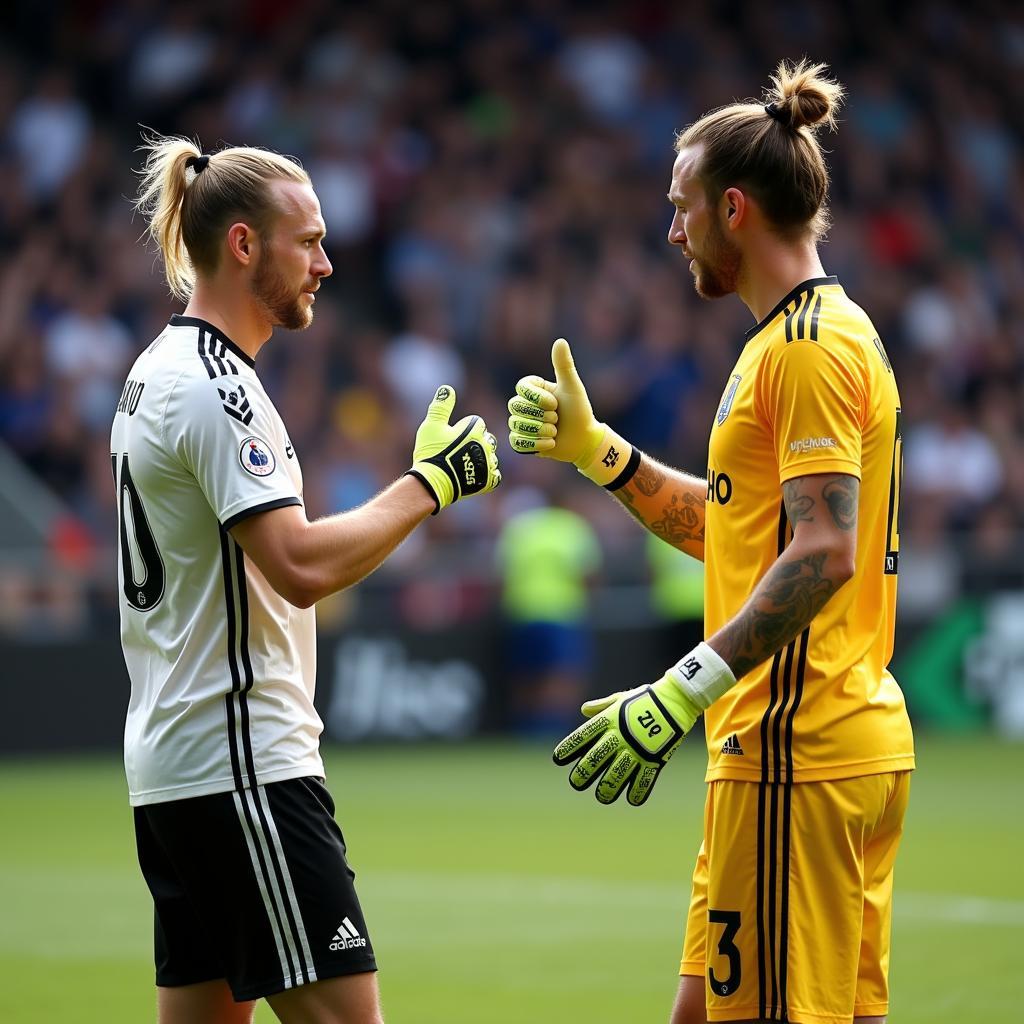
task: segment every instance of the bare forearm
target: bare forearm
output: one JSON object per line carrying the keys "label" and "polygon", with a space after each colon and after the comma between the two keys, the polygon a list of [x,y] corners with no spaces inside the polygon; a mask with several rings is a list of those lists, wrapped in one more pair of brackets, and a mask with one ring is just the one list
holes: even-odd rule
{"label": "bare forearm", "polygon": [[309,522],[302,507],[294,505],[264,512],[244,520],[232,527],[232,534],[274,589],[287,600],[298,607],[308,607],[320,599],[354,584],[374,570],[435,507],[434,500],[418,480],[406,475],[366,504],[351,511]]}
{"label": "bare forearm", "polygon": [[299,556],[301,563],[313,574],[316,581],[316,600],[355,584],[375,570],[416,527],[434,511],[434,502],[420,482],[406,475],[362,506],[340,514],[316,520],[308,525]]}
{"label": "bare forearm", "polygon": [[706,480],[673,470],[644,455],[635,474],[627,484],[612,493],[635,519],[651,532],[673,546],[699,560],[704,561],[704,539]]}
{"label": "bare forearm", "polygon": [[818,551],[800,552],[795,545],[787,549],[767,572],[739,613],[707,641],[730,667],[737,679],[771,657],[798,636],[812,621],[847,578],[841,568],[842,559]]}

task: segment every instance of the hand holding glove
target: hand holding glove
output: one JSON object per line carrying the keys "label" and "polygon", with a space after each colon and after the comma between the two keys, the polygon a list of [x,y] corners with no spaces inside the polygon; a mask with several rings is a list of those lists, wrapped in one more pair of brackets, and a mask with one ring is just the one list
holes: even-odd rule
{"label": "hand holding glove", "polygon": [[415,436],[413,464],[406,474],[414,476],[427,488],[437,506],[434,513],[462,498],[491,491],[500,484],[501,478],[496,451],[496,440],[480,417],[475,415],[466,416],[453,425],[449,422],[456,402],[456,391],[449,386],[441,386],[437,391]]}
{"label": "hand holding glove", "polygon": [[648,798],[661,771],[703,710],[736,682],[731,670],[715,651],[703,642],[655,683],[584,703],[582,711],[588,720],[558,744],[553,754],[554,763],[564,766],[576,761],[568,779],[575,790],[584,790],[597,781],[596,797],[600,803],[611,804],[626,790],[629,804],[640,807]]}
{"label": "hand holding glove", "polygon": [[640,452],[595,417],[586,389],[576,369],[568,342],[558,338],[552,347],[552,362],[555,374],[555,382],[533,375],[521,378],[516,387],[516,393],[509,401],[509,442],[514,451],[573,463],[583,475],[609,489],[621,488],[632,476],[640,462]]}

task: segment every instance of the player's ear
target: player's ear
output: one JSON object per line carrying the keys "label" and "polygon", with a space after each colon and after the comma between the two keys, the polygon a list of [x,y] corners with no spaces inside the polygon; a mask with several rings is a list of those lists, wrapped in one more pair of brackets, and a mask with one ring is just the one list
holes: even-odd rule
{"label": "player's ear", "polygon": [[745,194],[738,188],[730,187],[724,191],[721,202],[721,208],[726,227],[731,230],[738,228],[743,222],[748,206]]}
{"label": "player's ear", "polygon": [[245,222],[236,222],[229,227],[226,240],[229,253],[243,266],[249,266],[254,256],[254,246],[256,239],[255,233]]}

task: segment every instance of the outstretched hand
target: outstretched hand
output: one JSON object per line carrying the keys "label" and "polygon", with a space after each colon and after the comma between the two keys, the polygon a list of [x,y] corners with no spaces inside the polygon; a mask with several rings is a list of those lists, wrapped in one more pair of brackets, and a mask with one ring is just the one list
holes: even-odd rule
{"label": "outstretched hand", "polygon": [[454,388],[443,384],[438,389],[416,434],[412,467],[407,472],[419,479],[434,499],[437,507],[434,514],[463,497],[485,493],[497,487],[501,481],[494,435],[488,431],[482,418],[475,415],[466,416],[454,424],[449,423],[457,397]]}

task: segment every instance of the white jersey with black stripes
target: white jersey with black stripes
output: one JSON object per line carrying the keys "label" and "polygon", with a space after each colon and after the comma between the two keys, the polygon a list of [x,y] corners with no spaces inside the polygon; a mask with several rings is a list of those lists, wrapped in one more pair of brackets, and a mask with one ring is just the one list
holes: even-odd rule
{"label": "white jersey with black stripes", "polygon": [[111,458],[118,501],[119,550],[118,571],[122,647],[132,686],[125,733],[125,767],[133,806],[233,790],[304,776],[324,776],[318,745],[322,724],[313,704],[315,677],[315,615],[313,609],[299,610],[279,596],[231,537],[229,527],[251,514],[302,502],[302,477],[283,423],[257,377],[253,360],[208,322],[177,315],[132,366],[113,420]]}

